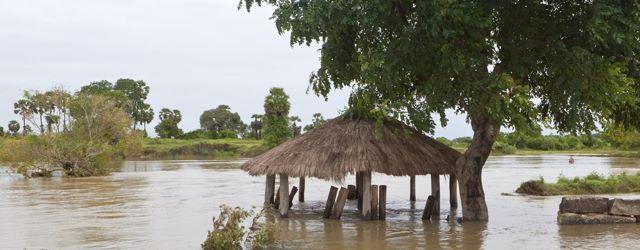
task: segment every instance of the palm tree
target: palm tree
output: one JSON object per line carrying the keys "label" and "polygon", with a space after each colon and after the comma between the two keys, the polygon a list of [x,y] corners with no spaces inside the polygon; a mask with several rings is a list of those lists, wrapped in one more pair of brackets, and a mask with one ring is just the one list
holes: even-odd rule
{"label": "palm tree", "polygon": [[32,115],[33,105],[30,100],[26,99],[21,99],[15,103],[14,104],[14,113],[20,115],[22,118],[23,135],[26,135],[26,118]]}
{"label": "palm tree", "polygon": [[15,136],[17,135],[19,130],[20,130],[20,125],[18,121],[12,120],[11,120],[8,125],[8,131],[10,131],[13,136]]}

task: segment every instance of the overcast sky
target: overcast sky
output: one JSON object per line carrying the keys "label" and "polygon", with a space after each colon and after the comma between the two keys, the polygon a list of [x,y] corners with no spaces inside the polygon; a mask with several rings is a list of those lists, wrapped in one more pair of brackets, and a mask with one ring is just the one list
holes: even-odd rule
{"label": "overcast sky", "polygon": [[[23,90],[45,90],[61,85],[73,91],[92,81],[107,80],[114,82],[119,78],[130,78],[144,81],[152,88],[148,100],[156,112],[164,107],[181,110],[183,114],[182,128],[186,131],[199,128],[198,119],[202,111],[224,104],[228,105],[248,123],[251,114],[263,112],[262,104],[269,88],[275,86],[283,87],[291,98],[291,114],[301,117],[304,124],[309,123],[313,113],[320,112],[327,118],[335,117],[345,107],[349,90],[333,91],[328,101],[307,92],[309,74],[319,66],[318,47],[290,47],[288,35],[279,36],[270,17],[273,9],[267,7],[255,8],[251,13],[237,10],[237,0],[182,0],[178,1],[160,0],[0,0],[0,126],[5,127],[9,120],[18,118],[12,111],[12,104],[20,97]],[[448,128],[438,128],[435,135],[449,137],[468,136],[472,132],[462,116],[452,117]]]}

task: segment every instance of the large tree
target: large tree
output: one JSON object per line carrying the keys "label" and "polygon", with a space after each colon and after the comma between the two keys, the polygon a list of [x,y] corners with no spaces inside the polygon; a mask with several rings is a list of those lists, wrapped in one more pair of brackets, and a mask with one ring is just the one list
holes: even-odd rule
{"label": "large tree", "polygon": [[211,131],[220,132],[223,130],[230,130],[235,132],[238,134],[242,133],[246,126],[242,121],[238,113],[234,112],[231,112],[231,108],[227,105],[220,105],[214,109],[210,109],[203,112],[200,117],[200,125],[203,130],[207,131]]}
{"label": "large tree", "polygon": [[129,105],[125,109],[132,117],[134,120],[133,128],[136,129],[136,125],[139,123],[141,124],[145,122],[146,114],[151,108],[149,104],[145,103],[149,93],[150,89],[143,80],[123,79],[118,79],[114,85],[113,84],[113,89],[120,92],[129,99]]}
{"label": "large tree", "polygon": [[176,109],[172,110],[167,108],[163,108],[159,114],[160,124],[156,125],[155,130],[159,137],[164,138],[177,138],[181,136],[183,132],[178,126],[182,119],[182,116],[180,111]]}
{"label": "large tree", "polygon": [[488,220],[488,214],[482,182],[482,170],[502,126],[521,130],[541,122],[563,132],[589,132],[595,130],[598,124],[611,120],[637,122],[638,110],[640,33],[640,4],[636,1],[585,1],[563,0],[491,1],[362,1],[303,0],[298,1],[244,0],[244,5],[248,10],[255,4],[268,4],[276,7],[273,17],[279,33],[290,32],[291,44],[321,43],[320,67],[311,75],[311,89],[326,98],[331,89],[355,87],[358,103],[372,103],[374,111],[385,111],[426,132],[432,132],[437,123],[431,115],[438,114],[441,125],[447,126],[445,111],[451,109],[466,116],[474,133],[471,144],[457,163],[464,220]]}

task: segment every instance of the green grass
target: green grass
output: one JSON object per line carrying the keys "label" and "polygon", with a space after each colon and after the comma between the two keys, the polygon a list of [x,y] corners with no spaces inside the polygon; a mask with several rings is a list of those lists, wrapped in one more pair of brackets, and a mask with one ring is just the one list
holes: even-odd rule
{"label": "green grass", "polygon": [[521,184],[516,191],[516,193],[547,196],[556,195],[572,195],[595,194],[633,193],[640,192],[640,173],[630,174],[623,173],[606,177],[598,174],[594,172],[584,177],[567,178],[561,175],[556,183],[546,183],[543,178],[528,181]]}
{"label": "green grass", "polygon": [[144,140],[143,153],[140,159],[224,159],[233,158],[252,157],[268,150],[262,145],[262,141],[258,140],[222,139],[195,139],[191,140],[171,139],[148,138]]}

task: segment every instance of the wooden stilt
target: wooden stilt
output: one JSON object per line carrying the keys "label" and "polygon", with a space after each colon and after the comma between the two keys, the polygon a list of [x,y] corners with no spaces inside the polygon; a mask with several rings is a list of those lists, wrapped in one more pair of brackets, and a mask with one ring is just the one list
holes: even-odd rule
{"label": "wooden stilt", "polygon": [[371,172],[365,172],[363,173],[362,174],[362,191],[363,189],[362,196],[362,218],[368,221],[371,217]]}
{"label": "wooden stilt", "polygon": [[415,175],[411,175],[410,178],[410,201],[416,201],[415,184],[416,180]]}
{"label": "wooden stilt", "polygon": [[449,189],[450,195],[450,204],[451,210],[455,210],[458,206],[457,200],[458,192],[458,188],[457,177],[454,175],[450,175]]}
{"label": "wooden stilt", "polygon": [[274,202],[274,196],[275,180],[275,176],[273,175],[267,175],[266,178],[265,193],[265,197],[264,204],[266,205],[273,204]]}
{"label": "wooden stilt", "polygon": [[336,201],[333,207],[331,214],[331,219],[340,219],[341,216],[345,205],[348,193],[348,189],[343,187],[341,187]]}
{"label": "wooden stilt", "polygon": [[334,186],[331,186],[325,206],[324,214],[324,218],[329,218],[331,215],[332,210],[336,199],[337,191],[338,193],[338,188]]}
{"label": "wooden stilt", "polygon": [[296,193],[297,193],[298,189],[296,186],[293,186],[288,198],[289,198],[289,207],[290,209],[293,205],[293,201]]}
{"label": "wooden stilt", "polygon": [[305,177],[300,177],[299,182],[299,193],[298,197],[299,202],[304,202],[305,200]]}
{"label": "wooden stilt", "polygon": [[385,220],[386,218],[386,200],[387,186],[385,185],[380,185],[379,188],[379,211],[378,215],[380,220]]}
{"label": "wooden stilt", "polygon": [[376,185],[372,185],[371,188],[371,220],[377,220],[378,218],[378,214],[379,210],[378,205],[378,186]]}
{"label": "wooden stilt", "polygon": [[363,194],[362,179],[363,173],[361,172],[357,172],[356,175],[356,187],[358,203],[358,210],[362,210],[362,199],[363,197],[362,192]]}
{"label": "wooden stilt", "polygon": [[275,209],[279,209],[280,201],[280,199],[281,187],[279,186],[276,193],[275,197],[275,201],[274,201],[273,205]]}
{"label": "wooden stilt", "polygon": [[281,218],[286,218],[288,217],[289,207],[289,198],[288,200],[289,194],[289,187],[288,176],[285,174],[280,174],[280,197],[279,206],[280,214]]}
{"label": "wooden stilt", "polygon": [[348,188],[348,194],[347,198],[348,200],[352,200],[357,199],[357,193],[356,186],[354,185],[348,185],[347,190]]}
{"label": "wooden stilt", "polygon": [[432,195],[430,195],[427,200],[424,211],[423,210],[422,220],[430,220],[433,214],[435,206],[436,198]]}
{"label": "wooden stilt", "polygon": [[435,199],[435,203],[432,216],[439,216],[440,214],[440,188],[439,175],[435,174],[431,174],[431,194]]}

